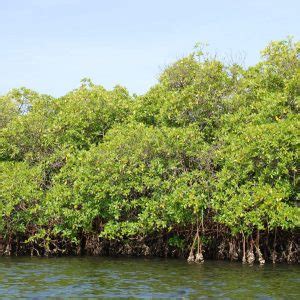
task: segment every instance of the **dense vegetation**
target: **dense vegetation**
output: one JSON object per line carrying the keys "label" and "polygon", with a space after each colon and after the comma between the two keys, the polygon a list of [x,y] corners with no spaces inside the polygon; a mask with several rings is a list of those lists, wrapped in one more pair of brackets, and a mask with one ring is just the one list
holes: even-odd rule
{"label": "dense vegetation", "polygon": [[239,259],[252,264],[255,259],[264,264],[265,259],[276,261],[299,261],[299,228],[300,222],[299,199],[299,159],[300,43],[289,39],[270,43],[262,53],[262,61],[247,69],[235,63],[227,64],[198,50],[169,66],[161,75],[158,83],[143,96],[132,96],[120,85],[109,91],[85,78],[79,88],[60,98],[39,94],[25,88],[15,89],[0,98],[0,253],[8,255],[21,254],[44,255],[81,254],[117,254],[175,256],[185,256],[190,261],[203,261],[203,257],[225,259]]}

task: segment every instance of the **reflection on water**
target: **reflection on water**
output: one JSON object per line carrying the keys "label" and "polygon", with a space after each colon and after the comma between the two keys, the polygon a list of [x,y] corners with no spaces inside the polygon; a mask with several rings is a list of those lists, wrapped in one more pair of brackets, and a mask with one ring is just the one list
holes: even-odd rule
{"label": "reflection on water", "polygon": [[26,297],[38,299],[51,296],[56,298],[75,297],[96,297],[153,298],[204,299],[208,298],[243,299],[300,299],[300,265],[266,265],[261,267],[257,265],[251,267],[240,263],[235,263],[215,261],[206,261],[203,265],[187,264],[184,260],[166,259],[116,258],[84,257],[50,258],[30,258],[26,257],[14,258],[0,257],[0,296],[6,298]]}

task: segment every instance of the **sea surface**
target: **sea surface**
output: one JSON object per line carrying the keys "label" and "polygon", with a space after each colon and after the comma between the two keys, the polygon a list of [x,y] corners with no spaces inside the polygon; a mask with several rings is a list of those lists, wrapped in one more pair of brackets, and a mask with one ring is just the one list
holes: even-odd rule
{"label": "sea surface", "polygon": [[51,297],[58,299],[73,298],[127,298],[134,299],[138,298],[199,299],[300,299],[300,266],[284,264],[267,264],[263,266],[256,265],[250,266],[242,264],[238,262],[208,261],[201,265],[197,264],[188,264],[185,260],[171,259],[116,258],[90,257],[33,258],[27,257],[0,257],[0,298],[9,299],[21,298],[40,299]]}

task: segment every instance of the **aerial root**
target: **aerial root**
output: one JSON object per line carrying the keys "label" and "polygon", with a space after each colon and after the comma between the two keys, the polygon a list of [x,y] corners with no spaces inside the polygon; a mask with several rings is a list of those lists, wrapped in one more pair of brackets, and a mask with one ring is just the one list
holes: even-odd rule
{"label": "aerial root", "polygon": [[244,233],[242,231],[243,241],[243,254],[242,263],[245,264],[247,263],[246,254],[246,242]]}
{"label": "aerial root", "polygon": [[265,259],[264,259],[259,246],[259,230],[257,233],[256,243],[254,244],[256,249],[256,251],[260,265],[264,265],[265,263]]}
{"label": "aerial root", "polygon": [[[197,225],[197,231],[190,250],[189,256],[187,260],[189,262],[203,263],[204,262],[204,258],[202,252],[202,242],[199,233],[199,228]],[[197,241],[197,252],[195,257],[194,255],[194,249],[196,241]]]}
{"label": "aerial root", "polygon": [[237,253],[235,240],[232,238],[229,242],[229,256],[231,260],[237,260],[238,258],[238,253]]}
{"label": "aerial root", "polygon": [[197,236],[197,234],[196,234],[191,247],[188,259],[186,260],[189,262],[193,262],[195,261],[194,252],[193,254],[194,250],[194,247],[196,242]]}
{"label": "aerial root", "polygon": [[204,258],[202,252],[196,254],[195,262],[198,263],[203,263],[204,262]]}
{"label": "aerial root", "polygon": [[195,258],[193,253],[190,253],[188,259],[186,260],[190,263],[195,261]]}
{"label": "aerial root", "polygon": [[247,252],[247,263],[251,265],[254,263],[255,259],[254,253],[253,250],[253,239],[251,239],[250,246],[250,247]]}

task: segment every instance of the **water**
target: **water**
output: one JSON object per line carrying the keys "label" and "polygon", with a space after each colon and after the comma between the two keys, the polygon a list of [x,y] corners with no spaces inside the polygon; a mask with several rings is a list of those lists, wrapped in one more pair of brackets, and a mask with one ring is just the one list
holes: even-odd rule
{"label": "water", "polygon": [[66,297],[78,298],[82,297],[89,298],[98,297],[107,298],[111,297],[122,298],[153,298],[202,299],[211,298],[236,299],[300,299],[300,265],[266,265],[262,267],[256,265],[251,267],[240,263],[235,263],[215,261],[206,261],[203,265],[189,264],[183,260],[167,259],[115,258],[86,257],[48,258],[30,258],[26,257],[14,258],[0,257],[0,297],[7,298],[14,298],[18,297],[38,299],[51,296],[62,299]]}

